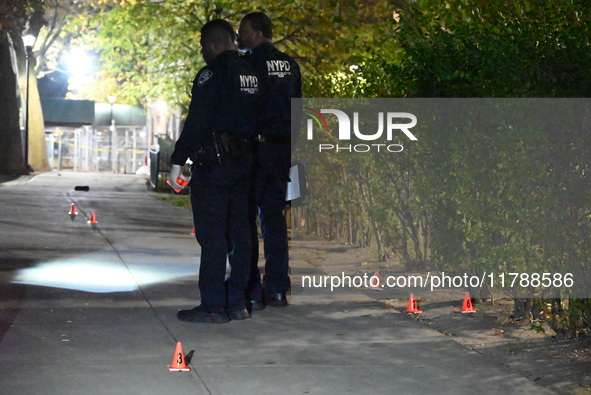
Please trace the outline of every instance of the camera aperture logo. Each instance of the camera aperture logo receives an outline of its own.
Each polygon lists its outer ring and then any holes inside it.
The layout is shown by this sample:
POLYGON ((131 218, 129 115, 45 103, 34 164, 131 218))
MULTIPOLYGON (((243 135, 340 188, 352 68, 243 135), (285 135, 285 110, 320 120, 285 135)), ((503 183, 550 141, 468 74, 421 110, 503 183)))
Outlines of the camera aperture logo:
POLYGON ((306 127, 307 133, 307 140, 312 141, 314 137, 314 131, 315 127, 330 133, 329 124, 323 114, 330 114, 336 117, 338 125, 338 136, 339 144, 324 143, 318 144, 318 152, 354 152, 358 153, 379 152, 401 152, 405 149, 402 144, 393 142, 394 138, 404 136, 411 141, 418 141, 417 137, 409 130, 417 125, 417 116, 407 112, 377 112, 378 131, 371 134, 365 134, 360 129, 360 116, 358 112, 352 112, 353 123, 347 113, 338 109, 322 109, 318 111, 305 106, 304 114, 308 116, 306 127), (354 138, 368 143, 351 144, 354 138))

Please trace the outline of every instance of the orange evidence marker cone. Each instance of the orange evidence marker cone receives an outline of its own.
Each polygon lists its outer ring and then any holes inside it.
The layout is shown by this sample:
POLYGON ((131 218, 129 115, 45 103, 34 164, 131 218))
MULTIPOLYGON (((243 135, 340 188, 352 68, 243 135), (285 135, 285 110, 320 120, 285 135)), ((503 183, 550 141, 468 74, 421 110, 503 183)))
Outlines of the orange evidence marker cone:
POLYGON ((191 232, 191 235, 196 235, 196 230, 194 225, 191 232))
POLYGON ((98 221, 97 223, 95 212, 93 211, 91 215, 91 217, 89 221, 87 222, 90 224, 98 224, 98 221))
POLYGON ((379 278, 380 274, 379 271, 376 271, 374 275, 370 278, 370 284, 369 289, 382 291, 383 290, 381 286, 380 287, 380 282, 379 278))
POLYGON ((422 313, 422 310, 420 310, 419 311, 417 302, 413 294, 411 293, 409 298, 408 301, 408 306, 405 312, 408 313, 422 313))
MULTIPOLYGON (((184 176, 179 176, 176 181, 178 185, 185 187, 188 185, 189 181, 184 178, 184 176)), ((183 190, 181 189, 177 189, 173 188, 173 190, 177 193, 179 193, 183 190)), ((171 185, 170 180, 167 180, 167 184, 170 186, 171 185)))
POLYGON ((190 369, 185 362, 185 357, 182 346, 181 342, 177 342, 171 365, 168 366, 169 371, 189 371, 190 369))
POLYGON ((476 311, 474 307, 473 306, 469 292, 467 292, 466 291, 464 300, 463 305, 461 312, 464 313, 475 313, 476 311))
POLYGON ((78 215, 78 212, 74 203, 72 203, 71 206, 71 208, 69 212, 69 215, 73 216, 78 215))

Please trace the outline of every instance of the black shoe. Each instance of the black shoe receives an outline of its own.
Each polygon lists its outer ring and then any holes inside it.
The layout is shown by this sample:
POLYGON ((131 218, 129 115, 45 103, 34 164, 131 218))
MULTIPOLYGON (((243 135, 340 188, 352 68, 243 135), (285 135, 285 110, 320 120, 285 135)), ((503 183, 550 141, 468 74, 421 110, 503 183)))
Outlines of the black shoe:
POLYGON ((228 314, 231 320, 243 320, 251 318, 251 316, 248 312, 246 308, 241 308, 243 309, 228 310, 228 314))
POLYGON ((225 323, 231 321, 227 314, 223 313, 213 313, 205 311, 201 306, 199 306, 189 310, 178 310, 177 317, 180 321, 187 322, 214 323, 225 323))
POLYGON ((262 301, 254 300, 249 301, 251 302, 247 302, 247 308, 251 311, 261 311, 265 309, 265 305, 262 301))
POLYGON ((284 293, 265 293, 265 298, 266 304, 267 306, 278 307, 284 307, 288 306, 288 302, 286 298, 286 294, 284 293))

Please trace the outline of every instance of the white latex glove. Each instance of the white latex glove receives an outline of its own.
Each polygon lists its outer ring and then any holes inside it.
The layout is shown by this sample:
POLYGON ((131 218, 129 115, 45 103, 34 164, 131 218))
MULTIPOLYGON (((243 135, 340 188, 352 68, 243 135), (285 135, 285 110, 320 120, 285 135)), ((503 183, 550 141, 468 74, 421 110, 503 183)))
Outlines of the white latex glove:
POLYGON ((177 189, 181 190, 185 188, 186 187, 179 185, 176 180, 180 177, 182 168, 179 165, 173 164, 169 174, 169 184, 173 189, 177 189))

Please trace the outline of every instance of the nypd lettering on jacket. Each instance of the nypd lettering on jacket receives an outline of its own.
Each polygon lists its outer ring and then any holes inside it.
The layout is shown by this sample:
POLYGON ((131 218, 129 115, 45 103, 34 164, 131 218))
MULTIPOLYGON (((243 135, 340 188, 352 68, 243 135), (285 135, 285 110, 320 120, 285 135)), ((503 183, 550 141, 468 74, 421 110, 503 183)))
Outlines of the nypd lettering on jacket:
POLYGON ((286 75, 291 76, 291 66, 288 60, 268 60, 266 61, 268 74, 270 76, 276 76, 283 79, 286 75))
POLYGON ((250 94, 254 94, 258 92, 258 79, 256 76, 252 75, 239 75, 240 79, 241 89, 242 92, 247 92, 250 94))

